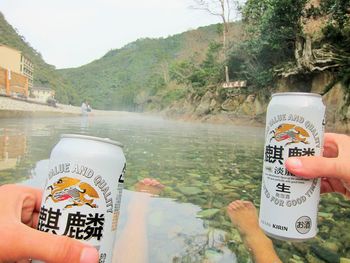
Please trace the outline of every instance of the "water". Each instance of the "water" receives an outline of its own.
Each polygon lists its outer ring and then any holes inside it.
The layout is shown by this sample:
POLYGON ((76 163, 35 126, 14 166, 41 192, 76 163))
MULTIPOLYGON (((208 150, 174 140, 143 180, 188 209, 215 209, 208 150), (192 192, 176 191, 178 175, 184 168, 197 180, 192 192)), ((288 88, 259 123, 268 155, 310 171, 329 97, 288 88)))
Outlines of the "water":
MULTIPOLYGON (((77 133, 109 138, 122 142, 125 146, 124 151, 128 165, 125 185, 118 229, 118 235, 125 226, 127 219, 127 207, 134 195, 133 188, 136 182, 146 177, 155 178, 166 186, 160 198, 152 198, 146 219, 148 235, 148 262, 251 262, 249 254, 240 238, 237 230, 233 228, 225 212, 225 208, 230 201, 237 199, 251 200, 259 207, 264 128, 183 123, 136 115, 123 114, 116 117, 91 117, 16 119, 2 119, 0 125, 0 184, 9 183, 23 183, 42 188, 47 171, 49 153, 62 133, 77 133)), ((350 234, 344 233, 343 229, 349 229, 350 204, 338 196, 330 195, 323 198, 320 206, 319 231, 317 238, 305 243, 293 243, 274 241, 277 251, 284 262, 333 262, 338 257, 350 257, 350 234)))

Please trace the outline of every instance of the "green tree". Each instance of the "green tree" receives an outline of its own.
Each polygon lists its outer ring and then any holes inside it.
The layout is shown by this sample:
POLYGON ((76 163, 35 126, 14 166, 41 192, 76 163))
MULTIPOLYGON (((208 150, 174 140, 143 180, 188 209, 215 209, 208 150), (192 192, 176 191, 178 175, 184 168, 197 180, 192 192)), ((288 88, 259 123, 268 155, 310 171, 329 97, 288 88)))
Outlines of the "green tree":
POLYGON ((205 90, 206 87, 216 84, 223 81, 223 64, 219 59, 221 47, 223 46, 219 43, 213 42, 209 46, 206 56, 203 62, 197 65, 192 61, 182 61, 173 63, 170 68, 170 77, 174 80, 181 84, 185 84, 190 88, 198 91, 201 90, 205 90))
MULTIPOLYGON (((212 15, 216 16, 220 18, 223 26, 221 31, 222 35, 222 47, 225 64, 225 78, 226 82, 229 82, 229 69, 226 63, 228 59, 228 43, 229 25, 231 21, 231 13, 239 9, 239 5, 238 1, 230 0, 193 0, 195 4, 192 8, 194 9, 203 10, 207 12, 212 15)), ((238 12, 236 12, 236 16, 238 16, 238 12)))
POLYGON ((329 19, 327 24, 323 31, 325 40, 340 48, 345 50, 350 51, 350 2, 347 0, 321 0, 321 7, 322 15, 327 15, 329 19))
POLYGON ((248 0, 243 9, 243 19, 246 25, 247 40, 243 42, 240 46, 232 51, 230 59, 230 65, 233 70, 231 74, 245 77, 254 87, 258 88, 266 86, 270 84, 274 77, 273 68, 283 63, 294 60, 294 55, 296 39, 302 34, 301 30, 300 19, 302 15, 306 0, 248 0), (233 66, 238 60, 242 64, 239 66, 233 66))
POLYGON ((302 34, 301 29, 300 19, 302 15, 306 0, 249 0, 243 10, 243 15, 245 20, 248 24, 248 29, 250 33, 250 39, 248 42, 251 46, 250 50, 252 50, 260 61, 267 65, 273 66, 285 61, 292 60, 294 59, 294 53, 296 38, 302 34))

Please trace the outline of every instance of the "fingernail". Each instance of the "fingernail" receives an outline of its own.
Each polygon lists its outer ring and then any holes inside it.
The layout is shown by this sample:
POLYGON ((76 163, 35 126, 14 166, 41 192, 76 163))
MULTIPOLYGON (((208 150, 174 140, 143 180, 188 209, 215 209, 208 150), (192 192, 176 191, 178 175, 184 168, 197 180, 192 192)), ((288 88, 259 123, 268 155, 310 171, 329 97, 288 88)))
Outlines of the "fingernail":
POLYGON ((295 158, 295 157, 293 158, 289 158, 287 161, 287 163, 289 168, 298 169, 302 168, 302 163, 300 159, 299 158, 295 158))
POLYGON ((80 263, 94 263, 98 262, 99 258, 99 257, 98 253, 96 249, 92 247, 86 247, 88 248, 84 248, 81 254, 80 261, 80 263))

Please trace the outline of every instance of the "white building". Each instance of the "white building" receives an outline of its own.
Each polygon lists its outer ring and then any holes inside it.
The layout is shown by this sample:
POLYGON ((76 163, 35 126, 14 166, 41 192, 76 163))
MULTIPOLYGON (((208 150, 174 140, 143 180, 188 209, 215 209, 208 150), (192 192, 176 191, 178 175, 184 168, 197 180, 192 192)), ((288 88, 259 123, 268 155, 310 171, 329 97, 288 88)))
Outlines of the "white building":
POLYGON ((35 100, 46 103, 48 98, 53 98, 55 94, 55 91, 47 87, 40 87, 34 86, 31 90, 31 97, 34 97, 35 99, 35 100))

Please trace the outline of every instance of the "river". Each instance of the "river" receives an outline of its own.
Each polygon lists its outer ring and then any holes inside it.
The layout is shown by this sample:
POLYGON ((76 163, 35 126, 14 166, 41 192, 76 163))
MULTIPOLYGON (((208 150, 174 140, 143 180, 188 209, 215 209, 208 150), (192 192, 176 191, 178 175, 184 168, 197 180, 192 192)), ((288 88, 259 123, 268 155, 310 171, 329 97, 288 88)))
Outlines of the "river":
MULTIPOLYGON (((0 123, 0 184, 11 183, 22 183, 37 187, 43 187, 48 168, 48 161, 51 149, 59 140, 61 133, 75 133, 110 138, 121 142, 125 145, 124 150, 127 161, 127 172, 118 228, 118 234, 126 224, 128 202, 133 195, 133 186, 140 180, 146 177, 154 178, 160 181, 165 187, 159 198, 153 198, 147 217, 148 262, 251 262, 248 251, 244 246, 237 230, 233 228, 225 212, 225 207, 234 199, 252 200, 258 208, 260 195, 264 132, 264 128, 240 126, 177 122, 154 117, 130 114, 124 114, 117 117, 73 117, 18 119, 2 119, 0 123)), ((327 195, 321 199, 319 218, 319 233, 315 239, 302 243, 274 241, 275 247, 283 262, 335 262, 341 257, 350 258, 350 232, 343 229, 350 229, 350 204, 337 195, 327 195)))

